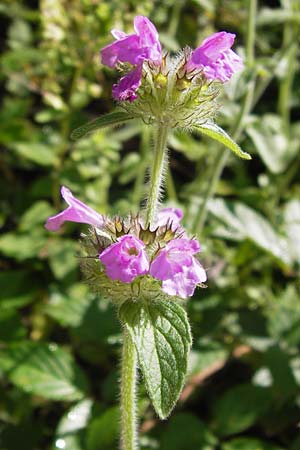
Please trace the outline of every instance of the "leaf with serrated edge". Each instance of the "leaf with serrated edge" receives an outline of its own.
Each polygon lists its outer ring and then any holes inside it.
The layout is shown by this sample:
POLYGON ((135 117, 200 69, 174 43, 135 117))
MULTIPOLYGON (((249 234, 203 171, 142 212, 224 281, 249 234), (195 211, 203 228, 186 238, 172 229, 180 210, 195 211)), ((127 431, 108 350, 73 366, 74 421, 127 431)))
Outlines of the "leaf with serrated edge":
POLYGON ((224 130, 214 123, 210 122, 205 123, 200 125, 194 128, 194 131, 197 132, 197 131, 204 135, 208 136, 217 141, 221 143, 233 152, 242 159, 251 160, 251 155, 243 151, 237 143, 233 141, 233 140, 224 130))
POLYGON ((187 370, 187 360, 192 340, 187 316, 185 310, 175 302, 166 300, 162 301, 145 302, 141 301, 135 303, 128 301, 123 304, 119 312, 121 320, 129 331, 137 351, 139 363, 148 393, 155 409, 161 419, 166 418, 174 407, 183 387, 187 370))
POLYGON ((123 123, 127 121, 132 119, 133 117, 129 116, 128 113, 120 111, 117 111, 101 116, 89 122, 82 126, 75 129, 71 134, 71 140, 77 140, 85 136, 86 134, 108 126, 115 126, 123 123))
POLYGON ((53 400, 68 401, 78 400, 83 398, 87 389, 87 381, 85 375, 77 365, 72 355, 66 350, 58 345, 41 342, 24 341, 12 343, 0 351, 0 370, 7 374, 10 381, 26 392, 53 400))

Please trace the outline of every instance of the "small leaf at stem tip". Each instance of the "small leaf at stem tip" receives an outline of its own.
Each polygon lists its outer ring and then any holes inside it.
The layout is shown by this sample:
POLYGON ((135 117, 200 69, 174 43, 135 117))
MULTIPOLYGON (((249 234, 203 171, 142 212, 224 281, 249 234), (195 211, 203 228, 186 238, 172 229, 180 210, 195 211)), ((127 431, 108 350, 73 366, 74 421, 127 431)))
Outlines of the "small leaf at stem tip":
POLYGON ((249 160, 253 159, 249 153, 243 151, 237 143, 221 128, 213 122, 208 122, 194 128, 194 131, 197 132, 197 131, 204 135, 208 136, 224 145, 232 151, 238 156, 243 159, 249 160))
POLYGON ((137 350, 139 365, 142 372, 146 387, 156 412, 161 419, 165 419, 169 415, 176 403, 183 387, 187 370, 187 360, 192 340, 187 316, 185 310, 175 302, 166 300, 160 301, 147 302, 142 300, 135 303, 128 301, 121 306, 119 313, 120 318, 128 330, 137 350))
POLYGON ((77 140, 81 138, 87 134, 87 133, 92 132, 104 127, 109 126, 115 126, 121 124, 126 121, 133 119, 127 112, 117 111, 101 116, 87 123, 82 126, 77 128, 72 132, 70 136, 72 140, 77 140))

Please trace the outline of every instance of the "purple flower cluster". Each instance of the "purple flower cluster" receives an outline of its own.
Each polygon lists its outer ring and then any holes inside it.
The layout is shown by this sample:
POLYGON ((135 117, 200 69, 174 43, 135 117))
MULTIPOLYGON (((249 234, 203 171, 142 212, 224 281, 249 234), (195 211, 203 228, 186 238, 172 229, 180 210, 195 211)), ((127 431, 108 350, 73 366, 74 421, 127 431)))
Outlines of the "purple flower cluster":
MULTIPOLYGON (((132 234, 125 234, 99 254, 99 258, 105 267, 107 276, 113 280, 118 280, 129 284, 137 277, 143 275, 150 275, 154 278, 162 281, 162 290, 169 295, 184 298, 192 296, 197 285, 206 281, 206 275, 205 271, 194 255, 200 251, 200 246, 197 240, 180 236, 170 241, 163 247, 159 249, 151 262, 146 251, 146 246, 144 242, 132 234)), ((105 218, 77 199, 72 194, 67 188, 63 187, 61 192, 69 207, 57 215, 48 218, 45 226, 48 230, 57 231, 65 221, 70 221, 86 223, 101 229, 105 223, 105 218)), ((175 208, 167 208, 158 214, 157 226, 163 226, 169 224, 172 229, 177 227, 182 217, 182 211, 175 208)))
MULTIPOLYGON (((135 33, 128 35, 122 31, 116 30, 112 30, 112 34, 116 41, 101 50, 102 63, 113 69, 121 63, 129 63, 133 70, 121 78, 120 82, 113 86, 113 97, 119 101, 134 101, 137 97, 136 92, 141 84, 144 60, 160 67, 162 60, 162 52, 157 30, 150 20, 143 16, 136 16, 134 20, 134 25, 135 33)), ((192 52, 185 68, 187 73, 191 73, 197 70, 201 70, 207 80, 214 80, 225 82, 229 80, 234 73, 243 67, 242 59, 231 49, 235 38, 234 34, 222 31, 212 35, 204 40, 202 44, 192 52)))
POLYGON ((158 38, 158 33, 155 27, 149 19, 143 16, 135 16, 134 23, 135 34, 128 35, 122 31, 118 30, 112 30, 112 34, 116 41, 105 47, 101 51, 102 63, 111 68, 115 68, 120 63, 128 63, 132 65, 134 69, 122 78, 119 83, 113 86, 113 96, 116 100, 123 101, 125 100, 132 101, 137 98, 136 92, 141 83, 143 61, 150 61, 155 64, 160 64, 162 56, 161 51, 161 45, 158 38))

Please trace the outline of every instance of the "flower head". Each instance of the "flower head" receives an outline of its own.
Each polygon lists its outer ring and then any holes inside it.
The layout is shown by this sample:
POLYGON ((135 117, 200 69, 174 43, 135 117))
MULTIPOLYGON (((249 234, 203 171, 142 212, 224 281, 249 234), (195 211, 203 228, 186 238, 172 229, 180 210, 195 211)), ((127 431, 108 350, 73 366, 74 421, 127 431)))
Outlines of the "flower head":
POLYGON ((162 280, 162 290, 169 295, 173 296, 176 295, 183 298, 192 296, 197 285, 206 281, 207 277, 205 271, 194 255, 200 251, 200 246, 197 240, 183 238, 181 239, 175 239, 171 241, 161 250, 153 261, 150 268, 150 274, 156 278, 162 280))
POLYGON ((149 270, 149 261, 145 249, 145 244, 133 235, 125 235, 117 239, 117 242, 106 248, 99 256, 99 258, 106 268, 107 275, 113 280, 118 280, 127 283, 131 283, 137 276, 146 274, 149 270))
POLYGON ((208 121, 214 119, 219 106, 215 100, 219 93, 220 84, 229 80, 234 73, 243 67, 242 60, 231 48, 236 35, 223 31, 216 33, 204 40, 201 46, 194 50, 186 47, 175 56, 162 51, 157 30, 150 20, 143 16, 136 16, 134 20, 135 33, 129 35, 119 30, 112 30, 115 41, 101 50, 102 63, 112 68, 117 68, 122 72, 122 76, 118 84, 113 85, 112 93, 115 100, 119 101, 122 108, 133 118, 141 118, 146 124, 163 123, 170 128, 177 128, 185 130, 201 126, 208 121))
POLYGON ((243 67, 242 59, 233 51, 231 49, 235 39, 235 34, 225 32, 225 30, 212 35, 205 39, 201 45, 193 51, 186 67, 190 73, 196 69, 202 69, 205 76, 208 80, 218 80, 222 82, 228 81, 234 73, 243 67))
POLYGON ((68 221, 84 223, 91 225, 95 227, 101 227, 103 224, 103 217, 91 208, 79 200, 75 197, 73 195, 69 189, 63 186, 61 189, 61 194, 65 201, 69 205, 67 209, 56 215, 48 218, 45 227, 50 231, 56 231, 62 226, 65 221, 68 221))
POLYGON ((69 189, 62 187, 61 192, 69 207, 57 215, 48 218, 45 227, 51 231, 57 231, 65 221, 81 222, 91 225, 89 232, 81 236, 81 246, 85 256, 80 256, 81 268, 87 281, 95 291, 119 304, 131 297, 137 299, 141 296, 150 300, 159 296, 167 295, 185 298, 193 295, 196 286, 206 280, 205 271, 194 256, 200 249, 199 243, 195 240, 188 239, 184 229, 180 223, 183 214, 181 210, 176 208, 164 208, 158 214, 157 221, 154 229, 146 226, 141 216, 117 217, 111 218, 101 215, 74 197, 69 189), (134 288, 131 284, 138 276, 139 278, 134 288))
POLYGON ((128 63, 135 67, 133 71, 121 78, 120 83, 113 86, 113 96, 116 100, 123 101, 127 100, 132 102, 136 97, 136 92, 140 85, 142 76, 142 65, 145 60, 155 64, 160 64, 161 60, 161 46, 159 40, 158 33, 155 27, 149 19, 143 16, 136 16, 134 22, 135 34, 128 35, 122 31, 118 30, 112 30, 112 35, 115 37, 116 41, 103 48, 101 52, 102 63, 112 68, 116 67, 120 63, 128 63))

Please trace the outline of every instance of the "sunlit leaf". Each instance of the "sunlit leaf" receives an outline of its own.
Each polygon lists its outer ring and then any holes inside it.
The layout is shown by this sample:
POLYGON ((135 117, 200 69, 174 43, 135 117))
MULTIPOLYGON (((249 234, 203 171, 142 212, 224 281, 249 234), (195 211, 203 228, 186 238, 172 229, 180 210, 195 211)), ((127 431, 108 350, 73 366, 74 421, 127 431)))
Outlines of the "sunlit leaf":
POLYGON ((291 140, 289 141, 285 133, 282 121, 278 116, 269 114, 262 117, 246 129, 248 134, 253 142, 257 151, 268 168, 271 172, 277 174, 283 172, 289 165, 292 160, 296 155, 298 150, 297 146, 293 145, 291 140))
POLYGON ((273 442, 262 441, 264 440, 257 439, 250 437, 243 437, 239 438, 236 438, 230 441, 223 444, 221 448, 221 450, 285 450, 284 448, 272 443, 273 442))
POLYGON ((28 341, 12 344, 8 347, 0 351, 0 369, 7 375, 11 382, 26 392, 55 400, 61 400, 70 401, 82 399, 87 387, 86 380, 82 372, 73 359, 69 352, 55 344, 40 343, 28 341))
POLYGON ((238 156, 243 159, 250 160, 251 158, 250 154, 244 152, 236 142, 221 128, 213 122, 208 122, 198 126, 194 128, 194 131, 209 137, 218 142, 222 144, 229 149, 238 156))
POLYGON ((219 230, 220 234, 230 239, 238 240, 249 239, 266 251, 286 264, 291 264, 292 259, 288 251, 288 244, 284 236, 278 234, 276 230, 272 226, 267 219, 253 209, 240 202, 233 203, 227 202, 221 199, 215 199, 210 202, 209 209, 222 223, 226 224, 226 228, 219 230))
POLYGON ((82 401, 71 407, 61 419, 56 430, 54 440, 54 448, 58 450, 84 450, 81 444, 83 439, 82 433, 86 428, 91 415, 92 405, 92 401, 88 399, 82 401))

